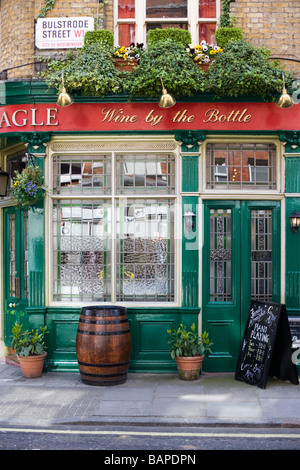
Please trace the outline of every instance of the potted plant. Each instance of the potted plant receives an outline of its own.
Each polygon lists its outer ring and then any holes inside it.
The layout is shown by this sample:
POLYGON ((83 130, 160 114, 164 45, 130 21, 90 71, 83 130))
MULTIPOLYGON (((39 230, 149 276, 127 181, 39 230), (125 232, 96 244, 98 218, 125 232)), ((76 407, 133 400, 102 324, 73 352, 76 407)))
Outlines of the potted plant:
POLYGON ((12 329, 13 338, 12 339, 11 346, 14 350, 19 360, 23 376, 27 378, 32 378, 41 377, 44 365, 44 361, 47 354, 45 351, 44 341, 44 337, 47 327, 45 326, 35 330, 27 330, 23 331, 23 326, 16 322, 12 329))
POLYGON ((132 71, 134 66, 138 65, 140 61, 142 52, 144 51, 143 43, 139 44, 139 43, 136 44, 132 43, 127 47, 123 46, 119 46, 115 47, 113 55, 115 65, 117 69, 128 71, 132 71))
POLYGON ((189 55, 193 60, 195 64, 203 70, 208 72, 209 65, 213 62, 216 57, 216 55, 222 52, 222 48, 218 46, 213 44, 209 44, 204 40, 198 45, 187 45, 186 50, 189 55))
POLYGON ((26 209, 33 204, 35 204, 41 200, 44 196, 45 190, 43 186, 43 178, 41 169, 37 166, 32 165, 34 164, 30 164, 20 173, 15 170, 15 177, 13 178, 13 182, 12 195, 16 198, 18 206, 26 209))
POLYGON ((167 330, 169 336, 168 340, 171 350, 171 357, 176 361, 178 373, 181 380, 195 380, 199 378, 203 360, 205 356, 206 351, 212 352, 211 347, 213 343, 209 339, 209 334, 205 331, 199 335, 195 332, 197 331, 194 322, 188 331, 186 325, 180 324, 179 329, 171 329, 167 330))

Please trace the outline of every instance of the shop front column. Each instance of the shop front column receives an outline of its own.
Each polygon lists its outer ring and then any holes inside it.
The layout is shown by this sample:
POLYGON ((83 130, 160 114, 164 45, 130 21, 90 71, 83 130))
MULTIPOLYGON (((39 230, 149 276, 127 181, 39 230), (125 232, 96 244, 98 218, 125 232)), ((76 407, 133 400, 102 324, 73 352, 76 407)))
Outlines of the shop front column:
MULTIPOLYGON (((29 314, 30 322, 33 328, 38 327, 45 324, 45 296, 44 273, 45 266, 44 261, 44 199, 34 207, 34 210, 29 210, 28 215, 28 249, 29 293, 27 314, 29 314)), ((33 159, 33 163, 41 169, 44 175, 44 161, 47 143, 50 141, 50 133, 25 133, 21 135, 22 142, 27 146, 29 156, 33 159)))
POLYGON ((286 205, 286 293, 286 297, 285 301, 289 316, 300 316, 300 228, 297 232, 292 232, 289 217, 295 210, 300 213, 300 131, 285 131, 280 133, 279 137, 285 147, 284 153, 285 157, 285 163, 286 173, 285 177, 286 205))
POLYGON ((181 154, 182 178, 181 182, 182 194, 182 307, 199 309, 199 237, 201 229, 198 192, 199 190, 199 146, 205 139, 205 131, 181 131, 175 134, 175 139, 181 143, 181 154))

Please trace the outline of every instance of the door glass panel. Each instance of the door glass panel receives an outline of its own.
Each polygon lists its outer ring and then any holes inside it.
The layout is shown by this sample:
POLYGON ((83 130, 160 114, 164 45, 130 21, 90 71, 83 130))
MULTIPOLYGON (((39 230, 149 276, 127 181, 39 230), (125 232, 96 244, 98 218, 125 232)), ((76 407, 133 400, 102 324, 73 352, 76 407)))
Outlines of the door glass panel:
POLYGON ((199 18, 215 18, 216 16, 216 0, 200 0, 199 3, 199 18))
POLYGON ((257 300, 271 302, 272 300, 272 210, 252 210, 251 213, 251 297, 257 300))
POLYGON ((15 227, 15 214, 9 214, 9 296, 12 297, 16 297, 16 250, 15 227))
POLYGON ((231 239, 231 209, 211 209, 210 212, 210 301, 231 301, 231 260, 232 256, 231 239))

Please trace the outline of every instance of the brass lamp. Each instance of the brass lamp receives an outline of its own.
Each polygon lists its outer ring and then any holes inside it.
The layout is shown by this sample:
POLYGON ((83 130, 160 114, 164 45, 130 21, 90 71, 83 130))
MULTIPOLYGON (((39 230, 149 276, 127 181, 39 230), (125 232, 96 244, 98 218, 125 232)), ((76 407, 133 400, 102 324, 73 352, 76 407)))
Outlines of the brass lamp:
POLYGON ((65 88, 64 83, 63 72, 62 75, 62 90, 58 97, 57 101, 57 105, 63 107, 65 107, 71 105, 73 102, 73 100, 71 96, 67 93, 65 88))
POLYGON ((285 85, 285 81, 284 74, 282 74, 283 80, 283 88, 282 93, 278 100, 276 104, 281 108, 287 108, 291 107, 294 103, 292 98, 287 92, 285 85))
POLYGON ((162 84, 162 95, 159 102, 159 106, 163 108, 169 108, 176 104, 176 100, 169 94, 168 94, 166 89, 164 86, 163 81, 164 80, 160 79, 162 84))

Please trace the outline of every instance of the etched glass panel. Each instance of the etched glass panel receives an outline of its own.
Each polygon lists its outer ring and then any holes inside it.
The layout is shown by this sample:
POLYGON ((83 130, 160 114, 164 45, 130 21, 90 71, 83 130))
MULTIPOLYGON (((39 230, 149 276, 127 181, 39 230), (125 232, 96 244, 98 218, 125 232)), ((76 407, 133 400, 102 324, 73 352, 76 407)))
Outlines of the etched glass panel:
POLYGON ((253 299, 270 302, 272 301, 272 220, 272 210, 252 210, 251 213, 251 295, 253 299))
POLYGON ((272 144, 208 144, 207 149, 207 188, 212 189, 253 189, 276 190, 276 147, 272 144))
POLYGON ((133 154, 129 155, 116 155, 116 174, 117 182, 116 186, 118 194, 124 194, 128 193, 135 194, 156 193, 175 194, 175 159, 174 155, 161 155, 133 154))
POLYGON ((211 209, 210 212, 210 301, 231 301, 231 270, 232 266, 231 261, 232 257, 231 238, 231 209, 211 209))
POLYGON ((71 194, 77 194, 81 193, 90 194, 96 193, 103 194, 110 194, 111 190, 111 157, 103 155, 91 156, 61 156, 57 155, 53 157, 53 194, 62 194, 66 193, 71 194))
POLYGON ((169 302, 174 301, 174 263, 175 259, 174 244, 174 201, 168 200, 129 200, 125 202, 120 201, 117 205, 117 229, 116 252, 117 301, 162 301, 169 302))
POLYGON ((55 201, 53 211, 53 258, 54 262, 53 277, 53 300, 86 301, 109 301, 111 297, 111 206, 110 201, 102 200, 84 202, 80 200, 55 201))

